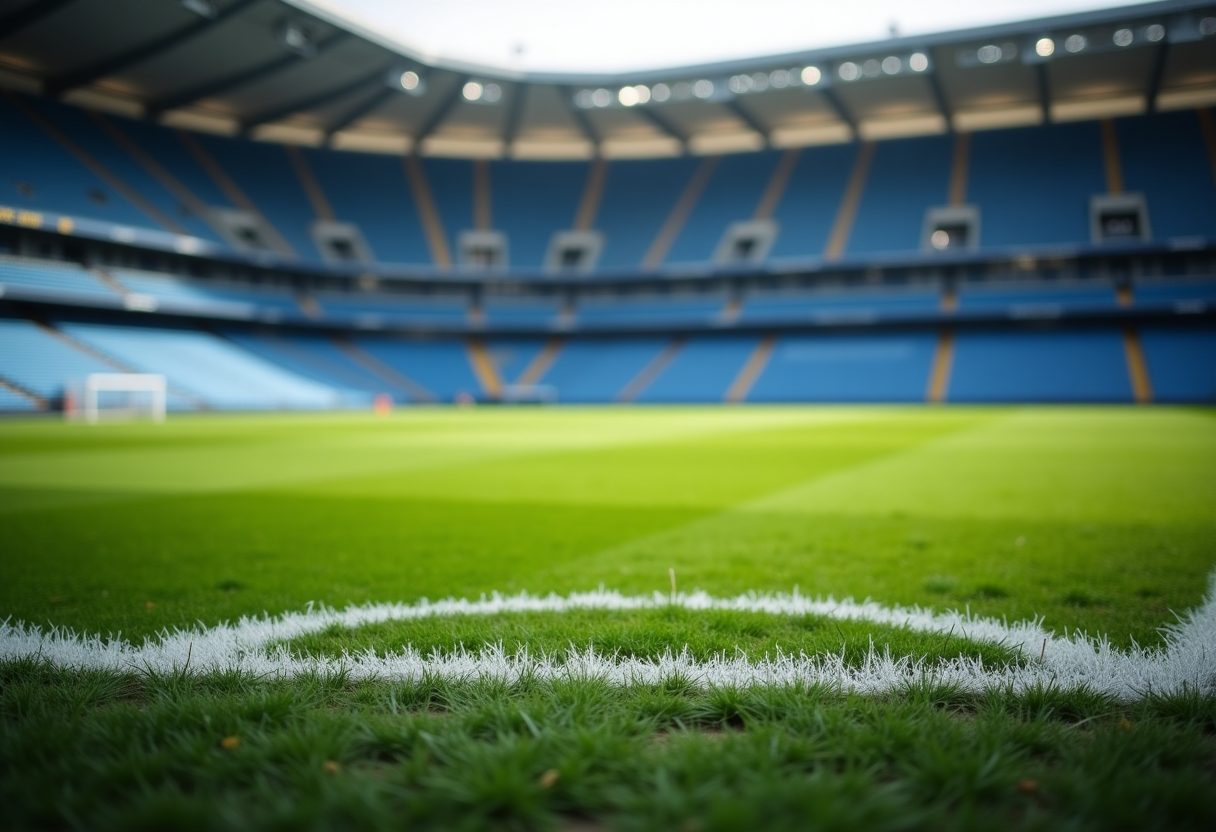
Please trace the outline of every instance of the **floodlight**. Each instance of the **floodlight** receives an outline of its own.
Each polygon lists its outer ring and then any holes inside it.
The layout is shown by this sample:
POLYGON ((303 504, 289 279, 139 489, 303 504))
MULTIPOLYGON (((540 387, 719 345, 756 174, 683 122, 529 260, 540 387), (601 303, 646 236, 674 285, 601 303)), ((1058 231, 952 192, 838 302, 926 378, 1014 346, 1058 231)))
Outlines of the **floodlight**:
POLYGON ((415 69, 398 66, 387 71, 384 82, 391 88, 415 96, 422 96, 426 90, 426 78, 415 69))
POLYGON ((594 106, 593 95, 593 91, 587 89, 583 89, 578 92, 575 97, 575 102, 577 106, 584 109, 588 109, 594 106))
POLYGON ((779 69, 769 73, 769 84, 775 89, 782 89, 788 86, 790 82, 790 74, 787 70, 779 69))
POLYGON ((1046 58, 1054 54, 1055 48, 1055 42, 1051 38, 1043 37, 1038 40, 1035 44, 1035 51, 1038 56, 1046 58))
POLYGON ((1002 51, 1000 47, 991 44, 980 47, 977 51, 976 56, 979 61, 984 64, 993 64, 999 62, 1002 57, 1002 51))
POLYGON ((591 96, 592 102, 596 107, 607 107, 611 102, 612 96, 609 90, 601 88, 594 91, 591 96))
POLYGON ((758 72, 751 75, 752 85, 752 89, 758 92, 766 90, 769 83, 769 79, 767 74, 762 72, 758 72))
POLYGON ((618 99, 621 105, 627 107, 631 107, 639 103, 639 96, 636 89, 632 86, 621 87, 618 93, 618 99))
POLYGON ((1066 50, 1070 53, 1078 53, 1084 50, 1088 43, 1086 37, 1080 34, 1073 34, 1066 39, 1064 45, 1066 50))
POLYGON ((1201 35, 1206 36, 1210 36, 1216 33, 1216 17, 1205 17, 1200 22, 1199 27, 1201 35))
POLYGON ((462 87, 462 94, 465 100, 472 102, 481 99, 484 92, 484 88, 482 84, 476 81, 469 81, 462 87))
POLYGON ((671 88, 666 84, 660 83, 655 85, 651 90, 651 97, 654 102, 666 102, 671 96, 671 88))
POLYGON ((888 75, 896 75, 902 70, 903 62, 899 57, 893 56, 889 56, 882 61, 881 67, 883 72, 888 75))
POLYGON ((862 73, 867 77, 872 78, 878 76, 880 72, 880 63, 875 59, 869 59, 862 64, 862 73))
POLYGON ((837 73, 842 80, 850 82, 858 79, 861 75, 861 68, 854 62, 848 61, 839 65, 837 69, 837 73))
POLYGON ((818 84, 822 78, 822 74, 820 69, 814 66, 807 66, 802 69, 798 75, 802 83, 808 86, 814 86, 818 84))
POLYGON ((1114 33, 1112 40, 1115 45, 1121 47, 1125 47, 1131 44, 1134 39, 1134 34, 1131 29, 1125 28, 1121 28, 1114 33))
POLYGON ((909 68, 915 72, 923 72, 928 69, 929 63, 928 56, 922 52, 916 52, 911 55, 908 60, 909 68))
POLYGON ((181 5, 188 10, 201 17, 208 19, 214 19, 218 13, 214 0, 181 0, 181 5))
POLYGON ((502 96, 502 90, 501 86, 495 83, 486 83, 483 88, 482 102, 493 104, 501 100, 502 96))
POLYGON ((693 95, 701 99, 708 99, 714 94, 714 83, 707 79, 700 79, 694 82, 692 89, 693 95))
POLYGON ((315 56, 317 49, 315 37, 313 30, 305 21, 299 19, 291 18, 283 22, 279 29, 279 42, 286 49, 306 59, 315 56))
POLYGON ((1148 40, 1152 42, 1159 42, 1165 37, 1166 31, 1164 26, 1160 24, 1152 24, 1146 28, 1145 33, 1148 40))

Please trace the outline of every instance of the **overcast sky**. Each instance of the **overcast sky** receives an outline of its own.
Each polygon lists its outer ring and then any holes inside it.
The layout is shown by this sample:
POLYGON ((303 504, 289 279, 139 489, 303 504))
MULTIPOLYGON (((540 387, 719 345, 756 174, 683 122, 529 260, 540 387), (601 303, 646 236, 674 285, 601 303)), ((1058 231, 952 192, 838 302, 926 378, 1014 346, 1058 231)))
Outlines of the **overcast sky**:
POLYGON ((455 59, 528 71, 615 72, 683 65, 884 39, 894 26, 900 34, 912 35, 1131 4, 1122 0, 308 0, 313 5, 339 10, 352 19, 432 58, 455 59))

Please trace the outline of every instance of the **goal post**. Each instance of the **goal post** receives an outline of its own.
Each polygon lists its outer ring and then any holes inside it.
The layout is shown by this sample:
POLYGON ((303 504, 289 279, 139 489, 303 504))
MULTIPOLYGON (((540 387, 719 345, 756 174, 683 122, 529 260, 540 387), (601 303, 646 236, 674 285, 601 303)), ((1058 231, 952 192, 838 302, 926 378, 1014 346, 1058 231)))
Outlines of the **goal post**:
POLYGON ((70 418, 79 418, 90 424, 106 419, 123 419, 148 418, 159 423, 165 419, 167 391, 167 382, 162 374, 94 373, 88 375, 77 385, 69 385, 64 404, 65 414, 70 418))

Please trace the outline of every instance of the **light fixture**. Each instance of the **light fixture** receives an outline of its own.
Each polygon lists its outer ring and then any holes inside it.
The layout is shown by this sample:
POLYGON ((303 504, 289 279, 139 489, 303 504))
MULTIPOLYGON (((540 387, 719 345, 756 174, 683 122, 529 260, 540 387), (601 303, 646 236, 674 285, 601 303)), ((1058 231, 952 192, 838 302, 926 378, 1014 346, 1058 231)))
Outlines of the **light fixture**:
POLYGON ((902 70, 903 64, 902 60, 898 57, 894 56, 889 56, 882 61, 881 67, 883 72, 888 75, 896 75, 902 70))
POLYGON ((767 89, 769 85, 769 79, 767 74, 762 72, 758 72, 751 75, 752 85, 752 89, 757 92, 761 92, 767 89))
POLYGON ((486 83, 483 87, 482 101, 492 104, 501 100, 502 96, 502 90, 501 86, 495 83, 486 83))
POLYGON ((599 88, 592 93, 591 98, 593 105, 597 107, 607 107, 611 103, 612 97, 610 91, 604 88, 599 88))
POLYGON ((289 18, 281 24, 278 34, 280 45, 289 51, 305 58, 310 58, 315 56, 317 49, 314 31, 305 21, 295 18, 289 18))
POLYGON ((214 19, 218 13, 214 0, 181 0, 181 5, 186 9, 201 17, 208 19, 214 19))
POLYGON ((798 76, 803 84, 810 86, 814 86, 818 84, 822 77, 821 71, 818 67, 812 66, 807 66, 802 69, 798 76))
POLYGON ((1165 37, 1166 31, 1164 26, 1160 24, 1152 24, 1146 28, 1145 33, 1148 40, 1152 42, 1159 42, 1165 37))
POLYGON ((575 102, 577 106, 584 109, 588 109, 594 106, 593 97, 593 92, 587 89, 583 89, 578 92, 575 97, 575 102))
POLYGON ((863 75, 869 78, 877 77, 880 72, 880 64, 878 60, 874 59, 868 59, 862 65, 861 70, 863 75))
POLYGON ((1037 40, 1035 44, 1035 52, 1038 56, 1046 58, 1054 54, 1055 48, 1055 44, 1054 40, 1048 37, 1044 37, 1037 40))
POLYGON ((627 107, 631 107, 639 103, 639 97, 635 88, 631 86, 627 86, 620 89, 618 95, 618 99, 621 105, 627 107))
POLYGON ((660 83, 654 85, 651 91, 651 97, 653 101, 661 103, 667 101, 671 96, 671 89, 666 83, 660 83))
POLYGON ((1201 35, 1205 36, 1210 36, 1216 33, 1216 17, 1205 17, 1200 21, 1199 28, 1201 35))
POLYGON ((1000 47, 991 44, 980 47, 976 52, 976 56, 980 63, 987 64, 994 64, 1000 61, 1002 57, 1002 51, 1000 47))
POLYGON ((922 52, 915 52, 908 59, 909 68, 915 72, 923 72, 929 68, 929 60, 927 55, 922 52))
POLYGON ((462 94, 465 100, 472 102, 481 99, 484 92, 484 88, 482 84, 476 81, 467 81, 462 89, 462 94))
POLYGON ((1075 54, 1083 51, 1086 47, 1088 42, 1085 36, 1080 34, 1072 34, 1064 41, 1064 46, 1067 52, 1075 54))
POLYGON ((1121 28, 1114 33, 1112 40, 1115 45, 1121 47, 1125 47, 1132 44, 1134 38, 1134 34, 1130 28, 1121 28))
POLYGON ((842 80, 849 82, 857 80, 861 75, 861 69, 856 63, 849 61, 839 65, 837 69, 837 73, 842 80))
POLYGON ((707 79, 699 79, 693 83, 692 88, 693 95, 701 99, 708 99, 714 94, 714 86, 713 82, 707 79))
POLYGON ((385 82, 390 88, 407 93, 412 96, 422 96, 426 90, 426 78, 415 69, 407 67, 398 66, 398 67, 388 70, 385 76, 385 82))
POLYGON ((769 85, 775 89, 783 89, 789 85, 790 81, 790 74, 787 70, 781 69, 772 71, 769 75, 769 85))

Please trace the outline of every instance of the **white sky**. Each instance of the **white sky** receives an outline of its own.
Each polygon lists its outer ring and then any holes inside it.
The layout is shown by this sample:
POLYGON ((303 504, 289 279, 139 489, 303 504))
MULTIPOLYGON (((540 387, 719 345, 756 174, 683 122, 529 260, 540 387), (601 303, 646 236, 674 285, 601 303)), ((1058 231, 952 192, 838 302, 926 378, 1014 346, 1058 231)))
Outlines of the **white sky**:
POLYGON ((661 68, 885 39, 894 25, 902 35, 922 34, 1138 3, 1133 0, 310 0, 311 5, 337 10, 354 21, 433 58, 459 60, 523 71, 612 72, 661 68))

